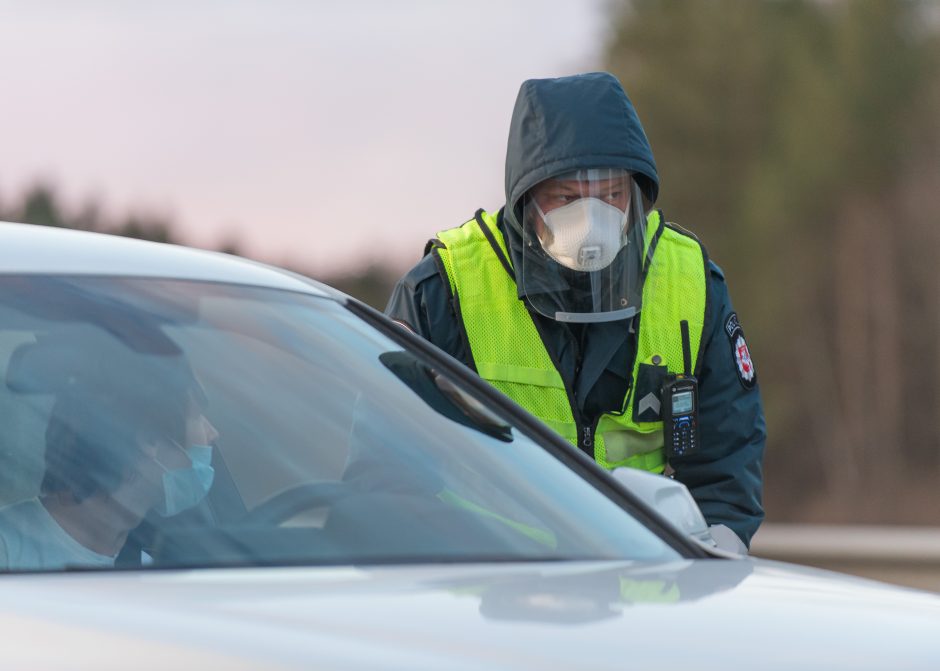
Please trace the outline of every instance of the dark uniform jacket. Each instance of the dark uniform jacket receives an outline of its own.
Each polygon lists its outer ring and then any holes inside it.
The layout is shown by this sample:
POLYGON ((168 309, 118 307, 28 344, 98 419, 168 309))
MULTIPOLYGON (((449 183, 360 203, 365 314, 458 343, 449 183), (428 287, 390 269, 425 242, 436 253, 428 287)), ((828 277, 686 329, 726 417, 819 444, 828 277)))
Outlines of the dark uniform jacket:
MULTIPOLYGON (((710 524, 726 524, 748 544, 763 518, 761 466, 766 432, 762 405, 756 379, 747 379, 735 354, 742 330, 734 312, 722 271, 709 261, 708 300, 699 373, 699 422, 702 450, 669 463, 677 478, 689 488, 710 524)), ((641 171, 647 180, 641 186, 651 201, 657 196, 658 184, 651 152, 633 108, 614 79, 620 97, 605 101, 607 91, 594 89, 611 87, 610 75, 588 75, 575 82, 586 89, 577 98, 593 92, 594 107, 583 116, 609 115, 624 118, 624 100, 628 108, 626 130, 619 135, 606 124, 607 138, 594 133, 564 134, 554 144, 536 143, 522 135, 534 115, 543 128, 550 128, 553 115, 579 115, 579 109, 566 106, 570 96, 541 96, 540 100, 517 101, 511 129, 507 165, 507 195, 514 208, 500 211, 499 226, 507 242, 514 268, 521 268, 521 237, 505 218, 517 215, 521 193, 552 174, 540 175, 540 166, 556 164, 556 172, 597 165, 598 147, 619 146, 629 169, 641 171), (587 164, 559 163, 558 157, 586 157, 587 164)), ((560 323, 529 310, 564 381, 573 387, 578 413, 588 421, 607 411, 620 411, 631 377, 636 348, 632 321, 580 324, 560 323)), ((385 312, 467 365, 474 364, 458 318, 450 288, 432 241, 420 262, 397 283, 385 312)), ((597 128, 596 119, 585 118, 586 126, 597 128)))

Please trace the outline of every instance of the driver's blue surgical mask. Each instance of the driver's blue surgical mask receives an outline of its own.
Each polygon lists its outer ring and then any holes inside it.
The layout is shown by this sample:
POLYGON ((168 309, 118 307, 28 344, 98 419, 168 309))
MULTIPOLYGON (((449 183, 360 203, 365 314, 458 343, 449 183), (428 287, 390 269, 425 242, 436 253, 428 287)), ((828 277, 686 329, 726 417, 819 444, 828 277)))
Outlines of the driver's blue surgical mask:
POLYGON ((153 509, 157 514, 164 517, 170 517, 197 505, 205 498, 214 480, 214 470, 211 465, 212 447, 208 445, 195 445, 183 450, 191 462, 191 466, 180 469, 170 470, 158 461, 155 462, 165 471, 162 480, 165 499, 153 509))

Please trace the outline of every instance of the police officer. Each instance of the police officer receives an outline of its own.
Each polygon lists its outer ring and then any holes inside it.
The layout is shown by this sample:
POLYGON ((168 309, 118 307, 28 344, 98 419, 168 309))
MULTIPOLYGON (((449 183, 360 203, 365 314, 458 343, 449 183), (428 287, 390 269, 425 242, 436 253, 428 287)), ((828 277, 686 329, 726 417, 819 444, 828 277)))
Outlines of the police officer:
POLYGON ((765 440, 765 422, 753 364, 721 271, 692 234, 668 222, 653 207, 660 187, 651 148, 635 110, 616 78, 605 72, 523 82, 510 124, 505 179, 506 205, 497 212, 482 211, 458 228, 442 231, 427 245, 423 259, 395 286, 386 314, 459 359, 608 469, 625 466, 672 474, 686 485, 719 537, 729 529, 747 545, 763 519, 761 465, 765 440), (664 446, 662 389, 669 376, 682 373, 688 355, 698 386, 698 447, 668 458, 664 446), (685 338, 679 325, 688 324, 685 338))

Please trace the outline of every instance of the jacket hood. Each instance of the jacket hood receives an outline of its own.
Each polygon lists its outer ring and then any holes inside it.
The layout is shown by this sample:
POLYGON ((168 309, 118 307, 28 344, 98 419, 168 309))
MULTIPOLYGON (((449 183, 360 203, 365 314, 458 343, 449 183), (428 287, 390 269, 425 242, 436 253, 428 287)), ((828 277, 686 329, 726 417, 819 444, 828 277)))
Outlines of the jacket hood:
POLYGON ((596 167, 624 168, 640 175, 638 182, 651 203, 657 199, 659 182, 652 151, 635 109, 618 80, 608 72, 598 72, 551 79, 529 79, 521 85, 512 116, 508 141, 506 164, 506 216, 513 228, 518 228, 519 201, 528 189, 545 179, 577 169, 596 167))

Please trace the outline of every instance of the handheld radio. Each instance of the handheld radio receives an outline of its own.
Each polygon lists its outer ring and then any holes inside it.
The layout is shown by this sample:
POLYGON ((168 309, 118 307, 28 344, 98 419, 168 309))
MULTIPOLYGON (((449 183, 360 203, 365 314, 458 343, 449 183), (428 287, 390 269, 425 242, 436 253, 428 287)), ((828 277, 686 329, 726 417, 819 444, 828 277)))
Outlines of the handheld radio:
POLYGON ((688 322, 684 320, 680 322, 683 353, 683 373, 679 375, 668 375, 663 386, 661 396, 663 406, 664 444, 667 459, 684 456, 699 451, 698 422, 698 394, 697 381, 691 370, 691 351, 688 322))

